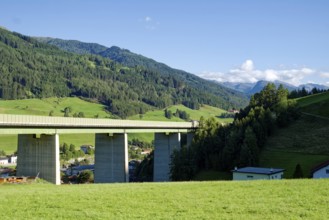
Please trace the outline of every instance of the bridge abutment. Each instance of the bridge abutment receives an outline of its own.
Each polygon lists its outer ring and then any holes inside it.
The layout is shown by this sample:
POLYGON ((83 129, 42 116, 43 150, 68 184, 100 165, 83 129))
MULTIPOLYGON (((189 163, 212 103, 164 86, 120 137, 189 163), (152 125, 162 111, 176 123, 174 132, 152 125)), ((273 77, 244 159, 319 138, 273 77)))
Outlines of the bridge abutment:
POLYGON ((95 160, 94 183, 104 183, 125 182, 129 182, 128 159, 128 144, 127 133, 120 134, 96 134, 95 139, 95 160))
POLYGON ((155 133, 154 146, 155 144, 154 157, 154 166, 153 181, 155 182, 170 181, 170 168, 171 156, 174 150, 176 149, 180 149, 181 145, 181 134, 179 133, 155 133))
POLYGON ((17 172, 17 176, 37 176, 57 185, 60 185, 60 171, 59 148, 59 134, 49 135, 39 135, 41 136, 30 134, 18 134, 18 149, 17 172))

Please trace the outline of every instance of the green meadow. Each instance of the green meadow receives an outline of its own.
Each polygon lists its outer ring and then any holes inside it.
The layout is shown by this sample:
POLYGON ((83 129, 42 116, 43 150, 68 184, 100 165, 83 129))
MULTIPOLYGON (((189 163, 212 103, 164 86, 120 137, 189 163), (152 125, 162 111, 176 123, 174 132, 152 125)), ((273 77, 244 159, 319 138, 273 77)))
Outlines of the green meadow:
POLYGON ((302 107, 303 112, 306 112, 311 114, 318 115, 324 117, 328 117, 328 122, 329 120, 329 92, 324 92, 326 93, 322 93, 304 97, 297 99, 297 103, 298 103, 300 107, 302 107))
POLYGON ((2 200, 0 204, 1 219, 262 219, 284 220, 289 219, 329 219, 328 205, 329 199, 329 180, 288 180, 264 181, 249 181, 233 182, 229 181, 153 183, 115 184, 68 185, 56 186, 48 184, 6 185, 0 186, 0 192, 2 200))

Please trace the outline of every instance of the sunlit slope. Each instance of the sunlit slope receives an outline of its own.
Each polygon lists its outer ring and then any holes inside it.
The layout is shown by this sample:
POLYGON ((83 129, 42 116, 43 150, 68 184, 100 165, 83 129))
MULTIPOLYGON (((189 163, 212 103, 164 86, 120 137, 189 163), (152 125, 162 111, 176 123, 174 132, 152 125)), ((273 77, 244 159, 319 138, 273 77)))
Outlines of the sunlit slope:
POLYGON ((300 118, 287 127, 275 131, 273 135, 269 138, 261 155, 261 165, 269 167, 280 167, 286 169, 285 176, 287 178, 291 178, 297 164, 300 164, 304 173, 304 177, 309 177, 311 174, 311 169, 316 165, 324 161, 329 160, 329 92, 326 92, 297 99, 297 102, 301 109, 302 114, 300 118))
POLYGON ((329 92, 324 92, 326 93, 322 93, 304 97, 297 99, 298 106, 299 105, 302 109, 302 111, 308 113, 321 116, 328 117, 329 119, 329 92))

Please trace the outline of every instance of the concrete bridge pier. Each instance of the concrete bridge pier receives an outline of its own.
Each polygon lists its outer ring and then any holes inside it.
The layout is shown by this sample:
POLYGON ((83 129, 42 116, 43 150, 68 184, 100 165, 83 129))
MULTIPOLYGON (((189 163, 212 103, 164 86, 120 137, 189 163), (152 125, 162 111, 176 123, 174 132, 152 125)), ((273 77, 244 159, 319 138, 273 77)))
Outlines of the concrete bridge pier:
POLYGON ((181 145, 181 134, 179 133, 155 133, 154 146, 155 144, 154 157, 154 168, 153 181, 155 182, 170 181, 170 168, 171 156, 174 150, 176 149, 180 149, 181 145))
POLYGON ((104 134, 100 133, 95 135, 95 159, 94 182, 97 183, 104 183, 125 182, 129 182, 128 157, 128 142, 127 133, 117 134, 104 134))
POLYGON ((17 172, 17 176, 35 176, 39 175, 39 177, 57 185, 60 185, 60 171, 59 148, 59 134, 49 135, 18 134, 18 149, 17 172))

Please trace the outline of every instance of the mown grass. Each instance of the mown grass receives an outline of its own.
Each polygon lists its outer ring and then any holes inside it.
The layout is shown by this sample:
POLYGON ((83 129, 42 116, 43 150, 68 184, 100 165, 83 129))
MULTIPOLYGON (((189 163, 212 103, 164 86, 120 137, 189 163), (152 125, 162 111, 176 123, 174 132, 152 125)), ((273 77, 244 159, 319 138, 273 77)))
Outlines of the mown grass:
MULTIPOLYGON (((77 148, 81 146, 82 145, 95 145, 95 135, 93 134, 61 134, 60 137, 60 144, 66 143, 69 144, 74 144, 77 148)), ((10 154, 14 153, 17 149, 17 135, 0 135, 0 150, 5 150, 6 154, 10 154)))
POLYGON ((63 110, 67 107, 71 107, 72 111, 70 115, 72 116, 75 113, 83 112, 86 118, 93 118, 97 115, 101 118, 109 117, 113 117, 110 113, 106 112, 104 105, 88 102, 83 100, 76 97, 71 98, 57 98, 35 99, 11 100, 4 100, 0 101, 0 114, 10 114, 31 115, 35 115, 48 116, 51 111, 53 111, 53 116, 64 116, 63 110))
POLYGON ((325 161, 329 160, 329 122, 326 120, 312 116, 303 115, 300 119, 294 122, 286 128, 276 130, 272 136, 270 136, 260 156, 260 166, 269 167, 277 167, 286 169, 284 176, 286 178, 292 178, 293 173, 297 164, 301 165, 305 177, 309 177, 312 168, 317 165, 325 161))
POLYGON ((329 121, 329 92, 324 92, 326 93, 322 93, 304 97, 302 98, 297 99, 297 102, 300 107, 302 107, 302 111, 316 115, 327 117, 329 121))
MULTIPOLYGON (((224 123, 229 123, 233 121, 233 119, 231 118, 223 119, 218 117, 223 113, 226 113, 226 111, 218 108, 206 105, 201 106, 199 110, 194 110, 186 107, 182 105, 175 105, 167 108, 170 112, 175 113, 177 109, 184 111, 190 115, 190 119, 194 120, 198 120, 202 117, 206 118, 205 119, 213 117, 219 122, 224 123)), ((164 114, 164 109, 160 110, 156 110, 150 111, 144 114, 141 119, 140 115, 136 115, 131 117, 129 117, 129 119, 136 120, 159 121, 168 121, 164 114)), ((173 116, 170 120, 171 121, 185 121, 177 117, 173 116)))
POLYGON ((328 207, 329 197, 329 180, 283 180, 281 181, 250 181, 232 182, 228 181, 208 182, 153 183, 125 184, 109 184, 75 185, 55 186, 46 184, 26 185, 10 185, 0 186, 2 202, 0 203, 1 219, 263 219, 329 219, 328 207))
POLYGON ((316 165, 328 160, 329 160, 329 155, 317 154, 310 154, 294 152, 281 151, 269 150, 265 150, 261 152, 260 163, 260 167, 266 167, 281 168, 285 169, 284 174, 284 178, 289 178, 287 179, 293 178, 293 174, 295 170, 297 164, 300 164, 303 172, 304 178, 311 178, 311 169, 315 167, 316 165))

